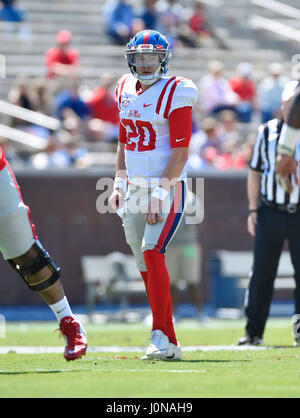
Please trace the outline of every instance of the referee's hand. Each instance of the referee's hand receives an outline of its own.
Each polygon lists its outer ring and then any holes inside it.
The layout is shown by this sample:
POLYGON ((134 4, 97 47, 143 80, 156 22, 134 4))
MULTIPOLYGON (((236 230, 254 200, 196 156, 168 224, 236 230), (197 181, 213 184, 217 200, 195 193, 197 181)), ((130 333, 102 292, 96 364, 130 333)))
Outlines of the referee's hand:
POLYGON ((255 235, 256 226, 257 222, 257 212, 251 212, 248 217, 247 224, 247 228, 250 235, 254 237, 255 235))

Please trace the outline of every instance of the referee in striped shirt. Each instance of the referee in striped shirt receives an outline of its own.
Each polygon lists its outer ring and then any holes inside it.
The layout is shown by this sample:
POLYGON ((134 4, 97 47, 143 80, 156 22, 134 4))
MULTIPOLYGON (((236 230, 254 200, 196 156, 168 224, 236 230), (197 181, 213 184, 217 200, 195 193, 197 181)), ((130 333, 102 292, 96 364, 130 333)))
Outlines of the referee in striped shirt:
MULTIPOLYGON (((296 287, 295 292, 295 314, 300 314, 300 241, 299 237, 300 223, 300 199, 299 186, 292 180, 293 190, 291 195, 282 187, 276 175, 275 170, 278 143, 284 119, 274 119, 259 127, 256 141, 254 145, 247 185, 249 207, 248 226, 248 231, 254 238, 254 258, 250 281, 245 300, 245 311, 247 319, 245 336, 239 340, 239 345, 257 345, 263 343, 263 335, 271 304, 274 285, 280 257, 285 241, 288 241, 291 259, 295 272, 296 287)), ((291 86, 287 85, 283 93, 282 102, 282 112, 283 118, 288 111, 295 88, 291 90, 291 86)), ((295 159, 300 161, 300 142, 299 140, 295 150, 295 159)), ((300 339, 295 335, 295 343, 300 345, 300 339)))

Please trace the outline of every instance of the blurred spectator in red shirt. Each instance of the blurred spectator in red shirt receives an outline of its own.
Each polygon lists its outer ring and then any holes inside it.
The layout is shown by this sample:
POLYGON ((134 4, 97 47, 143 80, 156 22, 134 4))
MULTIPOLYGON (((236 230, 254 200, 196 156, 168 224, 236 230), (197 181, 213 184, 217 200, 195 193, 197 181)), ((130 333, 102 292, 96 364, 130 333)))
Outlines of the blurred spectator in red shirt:
POLYGON ((100 119, 106 122, 109 122, 113 124, 118 124, 119 120, 119 113, 118 108, 111 90, 114 85, 114 78, 108 74, 103 74, 100 80, 100 86, 93 90, 89 99, 87 103, 91 111, 91 115, 93 118, 100 119))
POLYGON ((119 131, 119 111, 113 95, 112 89, 115 85, 115 79, 109 74, 103 74, 100 80, 100 86, 92 91, 90 96, 87 100, 87 104, 89 108, 92 119, 89 125, 91 138, 95 142, 117 142, 119 131))
POLYGON ((57 43, 56 47, 50 49, 46 52, 45 59, 45 63, 48 70, 47 77, 52 78, 56 76, 62 76, 66 77, 75 76, 79 63, 79 52, 71 47, 70 49, 70 44, 72 36, 71 32, 67 30, 62 30, 57 33, 56 38, 57 43))
POLYGON ((206 5, 203 1, 199 0, 194 0, 187 22, 188 32, 194 47, 210 46, 213 47, 215 43, 219 48, 228 49, 227 45, 225 44, 224 40, 217 32, 212 22, 207 10, 206 5))
POLYGON ((256 87, 254 82, 251 79, 252 68, 251 64, 247 63, 240 63, 237 68, 237 75, 231 79, 230 78, 230 83, 233 90, 239 96, 241 100, 250 102, 254 99, 256 91, 256 87))
POLYGON ((251 122, 252 117, 252 113, 255 107, 256 86, 254 81, 252 79, 252 68, 251 64, 247 63, 240 63, 237 68, 237 75, 229 80, 230 85, 233 91, 237 94, 239 98, 239 102, 236 107, 237 112, 239 117, 239 120, 246 123, 251 122))
POLYGON ((211 34, 207 26, 207 21, 205 13, 205 6, 201 1, 197 0, 196 0, 194 4, 194 8, 193 13, 189 20, 189 26, 195 35, 202 37, 209 37, 212 35, 211 34))

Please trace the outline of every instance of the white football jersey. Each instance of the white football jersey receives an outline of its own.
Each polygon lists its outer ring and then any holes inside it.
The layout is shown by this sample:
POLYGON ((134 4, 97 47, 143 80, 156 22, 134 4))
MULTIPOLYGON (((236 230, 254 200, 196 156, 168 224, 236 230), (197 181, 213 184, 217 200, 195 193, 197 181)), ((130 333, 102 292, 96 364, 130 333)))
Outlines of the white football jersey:
MULTIPOLYGON (((129 182, 133 184, 146 185, 148 187, 157 185, 169 160, 171 153, 171 149, 169 137, 169 123, 168 119, 173 110, 185 107, 193 107, 198 98, 198 92, 197 88, 193 82, 182 77, 170 76, 165 76, 145 91, 139 94, 136 90, 137 79, 131 74, 126 74, 120 78, 117 84, 116 91, 116 99, 120 113, 120 121, 126 130, 127 142, 125 148, 125 155, 126 165, 129 182)), ((178 179, 186 179, 186 166, 178 179)))

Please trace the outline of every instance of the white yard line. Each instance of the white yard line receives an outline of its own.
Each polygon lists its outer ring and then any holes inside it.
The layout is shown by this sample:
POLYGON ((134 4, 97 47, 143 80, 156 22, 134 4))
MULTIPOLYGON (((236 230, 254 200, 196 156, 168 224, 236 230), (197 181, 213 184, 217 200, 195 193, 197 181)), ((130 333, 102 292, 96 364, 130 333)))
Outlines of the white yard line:
MULTIPOLYGON (((0 346, 0 354, 16 353, 17 354, 48 354, 63 353, 64 347, 51 346, 47 347, 39 346, 35 347, 31 346, 0 346)), ((269 348, 274 348, 276 347, 260 346, 243 346, 226 345, 222 346, 188 346, 182 347, 182 352, 191 352, 200 351, 204 352, 223 351, 243 351, 247 350, 252 351, 258 351, 265 350, 269 348)), ((145 347, 140 347, 112 346, 92 346, 87 349, 87 353, 126 353, 124 352, 132 353, 136 352, 140 353, 145 351, 145 347)))
MULTIPOLYGON (((170 373, 207 373, 207 370, 172 370, 168 369, 162 370, 150 370, 144 369, 140 370, 136 369, 121 369, 117 371, 120 372, 118 371, 129 372, 149 372, 153 373, 157 372, 170 373)), ((109 371, 108 369, 107 371, 109 371)))

